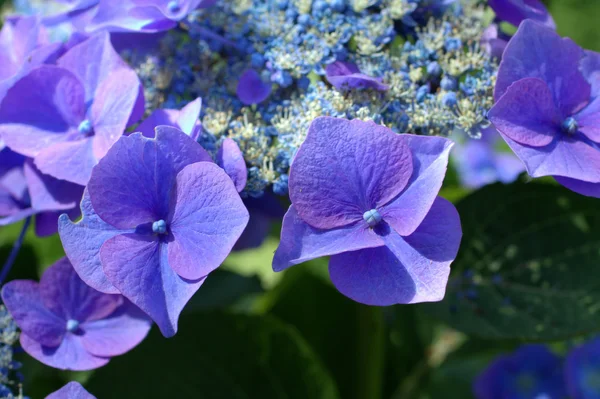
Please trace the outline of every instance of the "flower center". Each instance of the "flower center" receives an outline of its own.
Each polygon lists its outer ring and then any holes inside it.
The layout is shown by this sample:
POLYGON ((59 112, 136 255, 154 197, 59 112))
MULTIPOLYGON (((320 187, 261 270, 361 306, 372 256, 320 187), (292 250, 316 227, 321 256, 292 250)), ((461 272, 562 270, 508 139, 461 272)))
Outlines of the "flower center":
POLYGON ((73 319, 69 319, 66 324, 66 328, 68 332, 74 332, 78 329, 80 324, 79 321, 73 319))
POLYGON ((578 130, 578 124, 576 120, 572 117, 568 117, 562 122, 561 127, 562 131, 567 134, 570 135, 574 135, 578 130))
POLYGON ((93 127, 91 121, 87 119, 86 119, 80 123, 78 127, 78 131, 83 135, 89 135, 91 132, 92 134, 93 127))
POLYGON ((176 13, 180 11, 180 6, 179 1, 175 0, 171 0, 167 5, 168 10, 172 13, 176 13))
POLYGON ((152 229, 153 233, 158 234, 165 234, 167 230, 167 225, 165 221, 161 219, 152 223, 152 229))
POLYGON ((380 213, 379 213, 377 209, 371 209, 363 214, 363 218, 371 228, 377 225, 382 219, 382 217, 380 213))

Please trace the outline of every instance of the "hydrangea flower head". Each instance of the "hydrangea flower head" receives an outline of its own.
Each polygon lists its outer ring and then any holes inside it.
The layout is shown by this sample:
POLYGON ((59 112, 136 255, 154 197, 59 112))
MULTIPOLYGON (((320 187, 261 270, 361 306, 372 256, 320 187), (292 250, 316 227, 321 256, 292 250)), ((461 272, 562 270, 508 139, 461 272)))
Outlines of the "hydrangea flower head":
POLYGON ((569 397, 573 399, 595 399, 600 398, 600 338, 595 338, 583 345, 572 350, 568 355, 566 360, 565 375, 569 397))
POLYGON ((59 232, 67 255, 84 281, 98 290, 109 293, 121 293, 148 314, 158 325, 165 337, 176 334, 178 317, 185 304, 199 288, 208 274, 219 266, 229 253, 248 222, 248 213, 232 181, 224 171, 212 162, 210 155, 187 135, 174 127, 158 126, 154 140, 137 133, 119 139, 94 169, 82 203, 83 220, 74 225, 64 214, 59 221, 59 232))
POLYGON ((38 18, 33 17, 16 17, 6 18, 5 22, 0 33, 0 103, 9 88, 20 78, 33 68, 46 62, 56 55, 60 47, 59 45, 46 43, 45 33, 38 18))
POLYGON ((369 88, 381 91, 389 90, 389 86, 382 83, 383 79, 374 77, 361 73, 360 70, 356 64, 349 62, 337 61, 330 64, 325 68, 327 80, 335 87, 340 90, 358 89, 369 88))
POLYGON ((165 31, 173 28, 191 12, 199 8, 207 8, 215 4, 216 0, 99 0, 96 13, 91 20, 88 30, 92 31, 105 30, 113 32, 144 32, 149 33, 165 31))
POLYGON ((474 394, 477 399, 503 399, 507 398, 516 399, 561 399, 566 398, 566 391, 562 374, 562 360, 551 352, 543 345, 524 345, 511 354, 497 358, 476 380, 474 384, 474 394))
POLYGON ((515 26, 519 26, 522 21, 529 19, 539 22, 550 28, 554 29, 556 26, 552 17, 544 5, 541 0, 488 0, 489 6, 493 9, 496 14, 496 17, 500 20, 508 22, 515 26))
POLYGON ((600 197, 600 130, 597 125, 600 118, 600 103, 592 91, 592 87, 580 69, 581 61, 590 56, 569 39, 562 39, 553 30, 533 21, 525 20, 505 50, 499 70, 495 92, 496 103, 489 113, 489 118, 514 152, 525 164, 528 173, 534 177, 553 175, 558 182, 577 192, 600 197))
POLYGON ((458 215, 452 204, 437 196, 445 175, 451 142, 444 138, 394 134, 390 129, 371 122, 324 117, 319 117, 312 123, 306 138, 292 164, 289 181, 291 205, 284 218, 280 244, 275 254, 273 266, 275 272, 308 260, 331 255, 329 270, 332 281, 339 291, 358 302, 375 305, 437 301, 443 298, 450 269, 449 265, 455 258, 461 238, 461 229, 458 215))
POLYGON ((120 295, 111 295, 98 292, 84 283, 75 272, 68 259, 63 258, 44 272, 40 283, 27 280, 17 280, 7 283, 2 290, 2 299, 21 330, 20 342, 24 350, 30 355, 43 363, 59 369, 82 370, 92 369, 105 365, 112 357, 120 355, 130 350, 143 340, 151 327, 151 322, 143 313, 120 295))
POLYGON ((127 125, 139 118, 143 112, 143 95, 140 82, 136 74, 119 56, 112 47, 108 34, 99 34, 74 47, 59 59, 57 66, 44 65, 34 69, 12 86, 0 107, 0 134, 6 145, 16 152, 34 159, 36 165, 43 173, 84 186, 88 182, 93 166, 104 156, 110 147, 123 133, 127 125))
POLYGON ((96 399, 96 397, 92 395, 83 388, 78 382, 72 381, 67 384, 63 387, 57 391, 47 396, 46 399, 96 399))

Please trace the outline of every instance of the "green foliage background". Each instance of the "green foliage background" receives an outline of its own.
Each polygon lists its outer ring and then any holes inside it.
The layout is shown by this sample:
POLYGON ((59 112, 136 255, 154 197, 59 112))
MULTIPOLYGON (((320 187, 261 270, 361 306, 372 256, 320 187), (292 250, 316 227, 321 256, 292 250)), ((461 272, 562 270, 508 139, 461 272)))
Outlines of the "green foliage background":
MULTIPOLYGON (((261 248, 231 255, 219 271, 212 274, 184 312, 180 324, 180 332, 174 339, 164 339, 155 328, 140 346, 96 372, 82 373, 55 371, 22 354, 25 393, 33 399, 40 399, 72 379, 83 382, 98 398, 219 398, 404 399, 471 398, 471 382, 496 354, 512 350, 525 340, 548 342, 561 354, 567 346, 600 329, 600 316, 597 266, 600 260, 600 212, 597 201, 576 195, 549 181, 530 183, 525 177, 511 186, 495 185, 471 194, 457 186, 451 170, 441 194, 456 203, 463 221, 464 237, 445 300, 436 304, 374 308, 357 304, 338 293, 329 282, 325 260, 314 261, 275 275, 269 266, 278 239, 279 225, 261 248)), ((551 0, 547 2, 562 35, 569 36, 588 49, 600 50, 600 0, 551 0)), ((58 237, 36 238, 30 230, 10 277, 37 279, 44 269, 64 255, 58 237)), ((21 226, 0 227, 0 259, 6 258, 21 226)))

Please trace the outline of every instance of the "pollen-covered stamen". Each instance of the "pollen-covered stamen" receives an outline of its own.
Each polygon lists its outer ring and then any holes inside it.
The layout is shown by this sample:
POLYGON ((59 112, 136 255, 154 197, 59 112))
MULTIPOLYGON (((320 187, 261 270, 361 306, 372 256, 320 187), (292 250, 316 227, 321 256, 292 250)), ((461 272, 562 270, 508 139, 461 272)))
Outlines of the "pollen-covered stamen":
POLYGON ((381 223, 382 217, 380 213, 379 213, 377 209, 371 209, 363 214, 363 218, 371 228, 372 227, 376 226, 380 221, 381 223))
POLYGON ((152 229, 153 233, 158 234, 165 234, 167 231, 167 225, 165 221, 161 219, 152 223, 152 229))
POLYGON ((178 13, 181 9, 180 5, 178 0, 171 0, 167 5, 167 9, 172 13, 178 13))
POLYGON ((573 135, 577 132, 579 127, 577 121, 572 117, 568 117, 562 122, 561 127, 562 131, 565 133, 569 135, 573 135))
POLYGON ((68 332, 74 332, 78 330, 80 324, 79 321, 73 319, 69 319, 66 324, 66 328, 68 332))
POLYGON ((86 119, 80 123, 78 127, 78 132, 84 135, 88 135, 93 132, 93 127, 91 121, 88 119, 86 119))

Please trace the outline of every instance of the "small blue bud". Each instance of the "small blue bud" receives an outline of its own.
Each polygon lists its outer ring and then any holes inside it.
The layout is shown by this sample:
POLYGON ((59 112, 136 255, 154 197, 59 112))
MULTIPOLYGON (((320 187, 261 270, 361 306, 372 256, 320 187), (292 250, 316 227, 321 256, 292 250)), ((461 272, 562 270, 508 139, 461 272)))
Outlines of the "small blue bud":
POLYGON ((167 5, 167 9, 172 13, 176 13, 180 11, 180 8, 179 1, 175 0, 171 0, 167 5))
POLYGON ((441 75, 442 71, 442 70, 439 64, 435 61, 431 62, 427 65, 427 74, 431 76, 437 77, 437 76, 441 75))
POLYGON ((574 135, 578 130, 578 126, 579 128, 577 121, 572 117, 568 117, 562 122, 561 127, 562 131, 567 134, 570 135, 574 135))
POLYGON ((278 195, 283 196, 287 195, 288 193, 288 176, 284 174, 279 177, 273 184, 273 192, 278 195))
POLYGON ((66 328, 68 332, 74 332, 78 329, 80 324, 79 321, 73 319, 69 319, 66 324, 66 328))
POLYGON ((93 128, 91 121, 88 119, 86 119, 80 123, 78 127, 78 130, 80 134, 86 135, 90 134, 92 132, 93 128))
POLYGON ((254 68, 262 68, 265 62, 265 59, 263 55, 259 53, 255 52, 257 53, 253 53, 251 57, 251 63, 254 68))
POLYGON ((446 92, 442 97, 442 101, 441 99, 442 104, 446 106, 451 108, 457 105, 457 96, 455 92, 446 92))
POLYGON ((380 221, 381 223, 382 217, 380 213, 379 213, 377 209, 371 209, 363 214, 363 218, 371 228, 372 227, 376 226, 380 221))
POLYGON ((165 221, 161 219, 152 223, 152 229, 153 233, 158 234, 165 234, 167 230, 167 225, 165 221))
POLYGON ((448 37, 450 38, 446 38, 444 46, 446 51, 454 51, 460 49, 462 46, 462 41, 458 38, 452 37, 448 37))
POLYGON ((448 76, 444 76, 441 81, 440 83, 440 87, 444 90, 449 91, 455 90, 457 87, 457 83, 456 79, 453 78, 448 76))
POLYGON ((416 101, 418 102, 422 102, 425 98, 428 93, 429 95, 430 89, 428 85, 423 85, 418 88, 416 92, 416 101))
POLYGON ((308 25, 310 22, 310 16, 306 14, 303 14, 298 17, 298 23, 301 25, 308 25))

